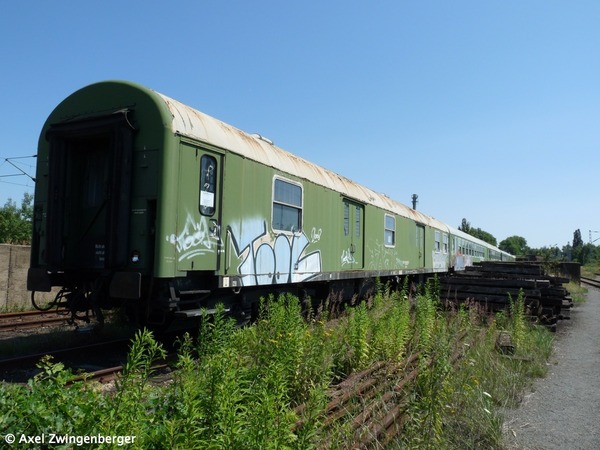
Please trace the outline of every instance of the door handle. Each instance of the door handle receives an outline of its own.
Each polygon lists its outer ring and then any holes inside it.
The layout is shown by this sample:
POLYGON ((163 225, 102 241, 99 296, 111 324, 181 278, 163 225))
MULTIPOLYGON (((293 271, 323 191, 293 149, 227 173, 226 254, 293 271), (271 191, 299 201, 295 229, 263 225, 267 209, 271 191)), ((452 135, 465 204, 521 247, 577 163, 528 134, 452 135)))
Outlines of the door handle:
POLYGON ((217 220, 215 219, 210 219, 211 226, 209 228, 210 231, 212 236, 216 237, 220 237, 220 225, 219 225, 217 220))

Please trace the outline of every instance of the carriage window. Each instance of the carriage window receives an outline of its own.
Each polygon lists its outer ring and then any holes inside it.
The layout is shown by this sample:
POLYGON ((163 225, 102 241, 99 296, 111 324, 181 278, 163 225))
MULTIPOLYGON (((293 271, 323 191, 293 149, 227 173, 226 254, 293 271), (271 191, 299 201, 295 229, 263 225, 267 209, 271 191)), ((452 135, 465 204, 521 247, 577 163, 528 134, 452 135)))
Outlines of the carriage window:
POLYGON ((385 246, 394 246, 395 244, 396 224, 395 217, 385 214, 384 237, 384 242, 385 246))
POLYGON ((200 193, 199 209, 201 214, 207 216, 212 216, 215 212, 216 179, 217 162, 213 156, 203 155, 201 159, 200 193))
POLYGON ((434 238, 435 244, 435 251, 438 252, 441 250, 440 233, 440 232, 436 230, 435 233, 435 240, 434 238))
POLYGON ((443 234, 443 253, 448 253, 448 246, 449 248, 448 240, 448 236, 447 234, 443 234))
POLYGON ((272 226, 273 230, 296 232, 302 231, 302 186, 276 178, 274 182, 272 221, 272 226))

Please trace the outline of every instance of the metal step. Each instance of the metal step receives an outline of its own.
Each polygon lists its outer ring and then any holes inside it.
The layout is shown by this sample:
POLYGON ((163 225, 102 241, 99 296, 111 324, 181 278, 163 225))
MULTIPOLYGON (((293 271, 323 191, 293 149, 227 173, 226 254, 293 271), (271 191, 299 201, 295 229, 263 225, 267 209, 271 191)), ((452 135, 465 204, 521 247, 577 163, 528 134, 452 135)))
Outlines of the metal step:
POLYGON ((209 290, 189 290, 185 291, 179 291, 179 293, 181 296, 186 295, 192 295, 205 294, 209 294, 212 292, 209 290))

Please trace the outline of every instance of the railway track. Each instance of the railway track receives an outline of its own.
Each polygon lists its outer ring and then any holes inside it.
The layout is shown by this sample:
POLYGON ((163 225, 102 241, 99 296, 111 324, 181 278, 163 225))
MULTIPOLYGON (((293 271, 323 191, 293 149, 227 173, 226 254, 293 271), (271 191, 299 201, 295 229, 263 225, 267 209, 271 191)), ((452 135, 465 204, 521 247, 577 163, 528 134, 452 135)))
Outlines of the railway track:
POLYGON ((580 279, 581 283, 590 286, 600 289, 600 281, 594 279, 581 276, 580 279))
POLYGON ((98 352, 104 348, 125 347, 131 342, 130 338, 125 338, 121 339, 116 339, 108 341, 98 342, 86 345, 76 346, 45 352, 20 356, 6 359, 0 359, 0 365, 4 365, 24 363, 31 361, 37 361, 42 357, 46 355, 50 355, 54 357, 59 357, 64 358, 76 353, 93 352, 98 352))
MULTIPOLYGON (((95 363, 99 366, 104 366, 98 369, 91 370, 85 360, 78 362, 81 356, 72 356, 78 353, 89 351, 97 352, 108 351, 114 347, 120 348, 126 341, 115 340, 108 342, 87 346, 76 347, 62 350, 57 352, 52 352, 52 356, 63 362, 76 373, 66 384, 71 385, 78 382, 93 381, 106 384, 118 378, 124 371, 124 364, 109 366, 103 363, 95 363), (81 368, 87 366, 88 368, 81 368)), ((19 383, 24 383, 32 376, 33 368, 46 354, 36 354, 0 361, 0 380, 19 383)), ((166 359, 151 366, 150 371, 159 379, 169 375, 171 371, 169 363, 176 359, 171 355, 166 359)), ((124 351, 121 360, 125 361, 126 355, 124 351)))
MULTIPOLYGON (((337 422, 343 421, 349 416, 355 416, 349 425, 354 434, 354 440, 349 448, 374 448, 379 441, 385 445, 391 442, 393 438, 401 432, 407 419, 407 409, 409 402, 407 394, 411 389, 406 387, 415 382, 421 370, 434 364, 434 357, 424 358, 419 352, 408 356, 402 363, 379 362, 360 372, 353 374, 330 389, 328 393, 329 401, 326 408, 323 426, 326 431, 337 422)), ((454 343, 454 349, 448 362, 454 366, 464 355, 467 346, 466 334, 461 334, 454 343)), ((304 403, 295 408, 295 412, 299 414, 307 407, 304 403)), ((320 446, 327 448, 332 444, 326 437, 320 446)), ((304 423, 300 419, 294 426, 293 431, 300 429, 304 423)), ((483 339, 483 333, 471 339, 483 339)))
MULTIPOLYGON (((36 366, 43 357, 50 355, 57 361, 63 362, 65 366, 70 367, 75 371, 82 369, 89 374, 80 376, 89 379, 95 379, 106 381, 111 377, 118 375, 122 369, 121 364, 126 358, 130 338, 108 340, 91 344, 75 346, 46 352, 22 355, 12 358, 0 359, 0 380, 12 382, 26 382, 36 370, 36 366), (104 368, 99 370, 89 370, 90 366, 104 368), (111 366, 110 370, 105 368, 111 366)), ((74 381, 78 381, 77 377, 74 381)))
POLYGON ((66 324, 68 317, 65 310, 56 310, 52 312, 46 311, 29 311, 6 313, 0 314, 0 332, 16 331, 17 330, 49 326, 64 323, 66 324))
MULTIPOLYGON (((105 384, 116 379, 122 373, 124 369, 123 365, 116 366, 105 368, 79 374, 72 379, 67 383, 68 385, 82 381, 88 381, 93 380, 105 384)), ((169 364, 163 363, 165 364, 155 364, 150 367, 150 371, 154 373, 169 369, 169 364)))

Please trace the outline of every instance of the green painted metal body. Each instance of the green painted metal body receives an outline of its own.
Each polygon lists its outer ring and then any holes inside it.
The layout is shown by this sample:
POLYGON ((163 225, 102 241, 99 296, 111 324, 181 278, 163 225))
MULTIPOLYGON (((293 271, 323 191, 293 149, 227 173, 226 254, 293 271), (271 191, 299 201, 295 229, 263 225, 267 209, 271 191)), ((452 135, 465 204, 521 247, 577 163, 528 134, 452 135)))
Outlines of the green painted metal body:
POLYGON ((64 283, 64 277, 116 276, 111 285, 111 296, 126 298, 148 295, 155 280, 181 280, 176 288, 184 292, 211 292, 257 286, 280 285, 447 271, 458 252, 452 228, 288 153, 257 136, 251 136, 144 87, 128 82, 102 82, 79 90, 58 105, 45 124, 39 140, 32 267, 58 274, 51 284, 64 283))
MULTIPOLYGON (((51 239, 61 239, 57 254, 63 246, 77 248, 82 233, 97 235, 99 258, 106 242, 104 212, 91 211, 86 220, 71 224, 85 209, 86 199, 76 197, 87 189, 95 190, 97 196, 112 198, 119 194, 116 190, 107 193, 111 174, 123 164, 130 164, 129 177, 129 195, 127 200, 127 216, 124 220, 128 225, 122 232, 128 233, 124 240, 130 250, 136 247, 144 255, 151 255, 155 250, 151 228, 172 222, 174 218, 163 209, 159 203, 173 201, 177 193, 171 184, 163 182, 169 173, 177 173, 169 154, 177 151, 177 138, 165 132, 165 126, 170 120, 168 113, 153 93, 130 83, 108 82, 87 87, 71 95, 56 108, 46 121, 39 140, 37 178, 35 194, 35 209, 37 213, 34 230, 34 252, 32 256, 32 266, 58 266, 78 268, 79 264, 75 253, 68 255, 57 264, 47 261, 46 251, 51 239), (49 137, 54 126, 82 123, 85 130, 86 125, 118 113, 120 111, 134 112, 135 117, 130 116, 125 120, 133 120, 132 141, 130 148, 126 149, 128 161, 113 161, 110 156, 104 160, 90 161, 86 154, 84 131, 81 137, 77 131, 67 132, 69 142, 83 140, 84 145, 80 148, 66 150, 68 163, 72 163, 76 152, 78 161, 61 171, 52 165, 59 150, 52 147, 49 137), (51 203, 57 195, 63 195, 65 204, 60 217, 51 216, 51 220, 58 222, 61 229, 52 236, 48 235, 48 213, 52 211, 51 203), (86 170, 99 178, 95 186, 86 185, 86 170), (94 173, 94 163, 107 165, 106 170, 94 173), (161 216, 164 210, 165 216, 154 219, 151 214, 161 216), (56 191, 61 184, 67 188, 56 191)), ((152 258, 143 258, 135 268, 149 273, 154 270, 152 258)), ((110 130, 102 130, 99 134, 105 134, 107 143, 102 150, 107 154, 112 151, 113 139, 110 130)), ((102 261, 97 261, 97 269, 101 270, 106 268, 102 261)), ((86 143, 93 142, 99 138, 92 136, 86 143)), ((95 268, 88 262, 83 267, 95 268)), ((171 250, 169 246, 163 245, 165 251, 171 250)), ((62 255, 55 255, 54 259, 59 260, 62 255)), ((128 263, 121 261, 121 268, 128 263)))

